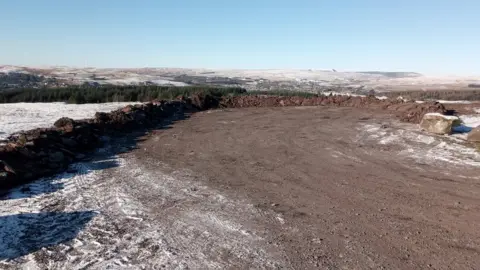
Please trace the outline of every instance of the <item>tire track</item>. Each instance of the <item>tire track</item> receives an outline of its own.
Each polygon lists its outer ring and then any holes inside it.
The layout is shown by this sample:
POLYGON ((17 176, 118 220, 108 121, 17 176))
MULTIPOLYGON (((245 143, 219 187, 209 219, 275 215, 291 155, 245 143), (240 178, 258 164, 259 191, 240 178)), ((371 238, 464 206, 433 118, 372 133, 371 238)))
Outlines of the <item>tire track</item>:
POLYGON ((96 214, 90 217, 81 215, 72 221, 71 216, 22 218, 11 217, 9 228, 0 228, 0 237, 4 235, 4 246, 10 245, 16 248, 12 250, 12 259, 0 259, 0 268, 56 269, 157 269, 162 268, 195 269, 208 268, 214 269, 251 267, 269 269, 284 266, 282 253, 269 247, 264 239, 265 231, 255 221, 268 219, 276 222, 274 214, 261 212, 246 201, 226 197, 218 191, 205 186, 188 171, 176 171, 166 174, 170 169, 166 166, 153 160, 137 161, 134 154, 114 155, 128 144, 128 138, 107 143, 107 147, 99 150, 93 160, 71 165, 68 171, 55 177, 42 179, 18 188, 9 194, 8 200, 0 201, 0 216, 26 211, 30 213, 51 212, 68 214, 78 210, 96 214), (26 241, 50 244, 23 254, 17 252, 26 241), (72 223, 77 223, 79 228, 72 239, 58 238, 70 230, 72 223), (35 228, 42 228, 45 232, 40 242, 35 235, 35 228))

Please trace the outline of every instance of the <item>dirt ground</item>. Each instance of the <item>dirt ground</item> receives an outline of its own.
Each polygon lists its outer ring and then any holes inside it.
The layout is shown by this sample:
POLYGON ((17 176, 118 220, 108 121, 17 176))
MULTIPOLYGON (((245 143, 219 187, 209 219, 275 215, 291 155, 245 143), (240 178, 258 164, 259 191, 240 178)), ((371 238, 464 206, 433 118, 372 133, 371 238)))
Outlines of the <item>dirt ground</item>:
POLYGON ((455 136, 434 136, 420 132, 417 125, 399 122, 397 117, 373 110, 321 106, 311 107, 246 108, 206 111, 194 114, 184 120, 181 111, 163 124, 166 128, 148 132, 133 132, 131 137, 110 138, 91 158, 71 165, 66 172, 53 177, 40 179, 11 190, 0 198, 0 269, 322 269, 478 269, 480 236, 478 225, 480 218, 480 153, 455 136))
MULTIPOLYGON (((238 268, 344 269, 474 269, 480 265, 480 233, 478 226, 480 219, 480 182, 477 155, 463 156, 452 153, 446 154, 444 138, 427 136, 417 131, 414 125, 400 124, 387 115, 349 108, 292 107, 288 108, 257 108, 208 111, 192 115, 190 119, 178 122, 171 128, 154 132, 131 155, 150 171, 161 170, 153 160, 166 165, 161 168, 165 174, 180 170, 188 170, 198 182, 220 191, 226 197, 252 206, 253 215, 231 212, 242 228, 248 228, 264 243, 263 250, 279 261, 272 265, 259 265, 254 255, 240 257, 228 250, 232 243, 226 237, 223 252, 210 255, 225 268, 238 268)), ((158 211, 171 216, 199 206, 178 201, 168 205, 158 204, 158 211)), ((225 202, 225 209, 219 208, 228 220, 229 205, 225 202)))

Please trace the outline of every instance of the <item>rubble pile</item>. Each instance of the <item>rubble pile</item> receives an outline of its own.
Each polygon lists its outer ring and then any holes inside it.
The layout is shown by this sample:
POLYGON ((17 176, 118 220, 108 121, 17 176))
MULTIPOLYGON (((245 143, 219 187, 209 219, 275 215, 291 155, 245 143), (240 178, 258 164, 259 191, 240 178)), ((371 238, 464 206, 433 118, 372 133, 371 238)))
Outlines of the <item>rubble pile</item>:
POLYGON ((161 101, 128 106, 108 113, 96 113, 94 119, 76 120, 65 117, 61 118, 54 123, 54 127, 29 130, 12 134, 4 144, 0 146, 0 189, 9 188, 41 177, 55 174, 65 170, 69 164, 85 158, 88 153, 102 145, 102 136, 117 136, 124 132, 129 132, 135 129, 153 127, 164 119, 172 116, 180 110, 187 110, 194 111, 196 108, 183 101, 173 101, 169 102, 161 101))
POLYGON ((417 103, 413 101, 406 101, 394 99, 378 99, 373 96, 364 97, 335 95, 312 97, 284 96, 239 96, 229 97, 222 100, 221 105, 234 108, 253 107, 270 107, 293 106, 328 106, 349 107, 375 109, 385 110, 390 111, 398 116, 402 122, 419 123, 426 113, 438 113, 445 114, 446 110, 444 106, 437 102, 433 102, 417 103))

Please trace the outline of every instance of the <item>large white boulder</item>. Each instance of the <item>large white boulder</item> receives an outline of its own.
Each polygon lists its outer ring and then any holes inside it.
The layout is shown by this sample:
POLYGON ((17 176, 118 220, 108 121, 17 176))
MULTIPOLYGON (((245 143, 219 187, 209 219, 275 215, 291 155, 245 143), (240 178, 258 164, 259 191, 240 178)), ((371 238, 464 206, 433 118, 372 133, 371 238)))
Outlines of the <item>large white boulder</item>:
POLYGON ((438 134, 448 134, 452 133, 452 127, 456 126, 461 124, 461 120, 455 116, 449 116, 443 115, 439 113, 428 113, 424 115, 424 116, 419 126, 424 130, 431 133, 438 134))

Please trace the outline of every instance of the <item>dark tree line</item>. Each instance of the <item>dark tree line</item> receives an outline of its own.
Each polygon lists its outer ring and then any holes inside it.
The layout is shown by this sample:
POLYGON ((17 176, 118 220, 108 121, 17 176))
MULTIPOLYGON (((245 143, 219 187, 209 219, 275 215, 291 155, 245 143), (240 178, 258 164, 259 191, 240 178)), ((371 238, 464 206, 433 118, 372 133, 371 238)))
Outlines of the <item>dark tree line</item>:
POLYGON ((476 101, 480 100, 480 90, 451 90, 453 91, 443 90, 435 91, 397 91, 382 93, 378 95, 385 95, 391 98, 395 98, 399 96, 406 98, 417 100, 461 100, 476 101))
POLYGON ((217 96, 236 95, 245 93, 246 89, 240 88, 201 86, 182 87, 166 86, 106 86, 98 87, 77 86, 73 87, 34 89, 19 89, 4 91, 0 91, 0 103, 33 102, 65 102, 78 104, 89 103, 122 102, 147 101, 155 99, 173 99, 179 96, 187 96, 197 93, 203 93, 217 96))

